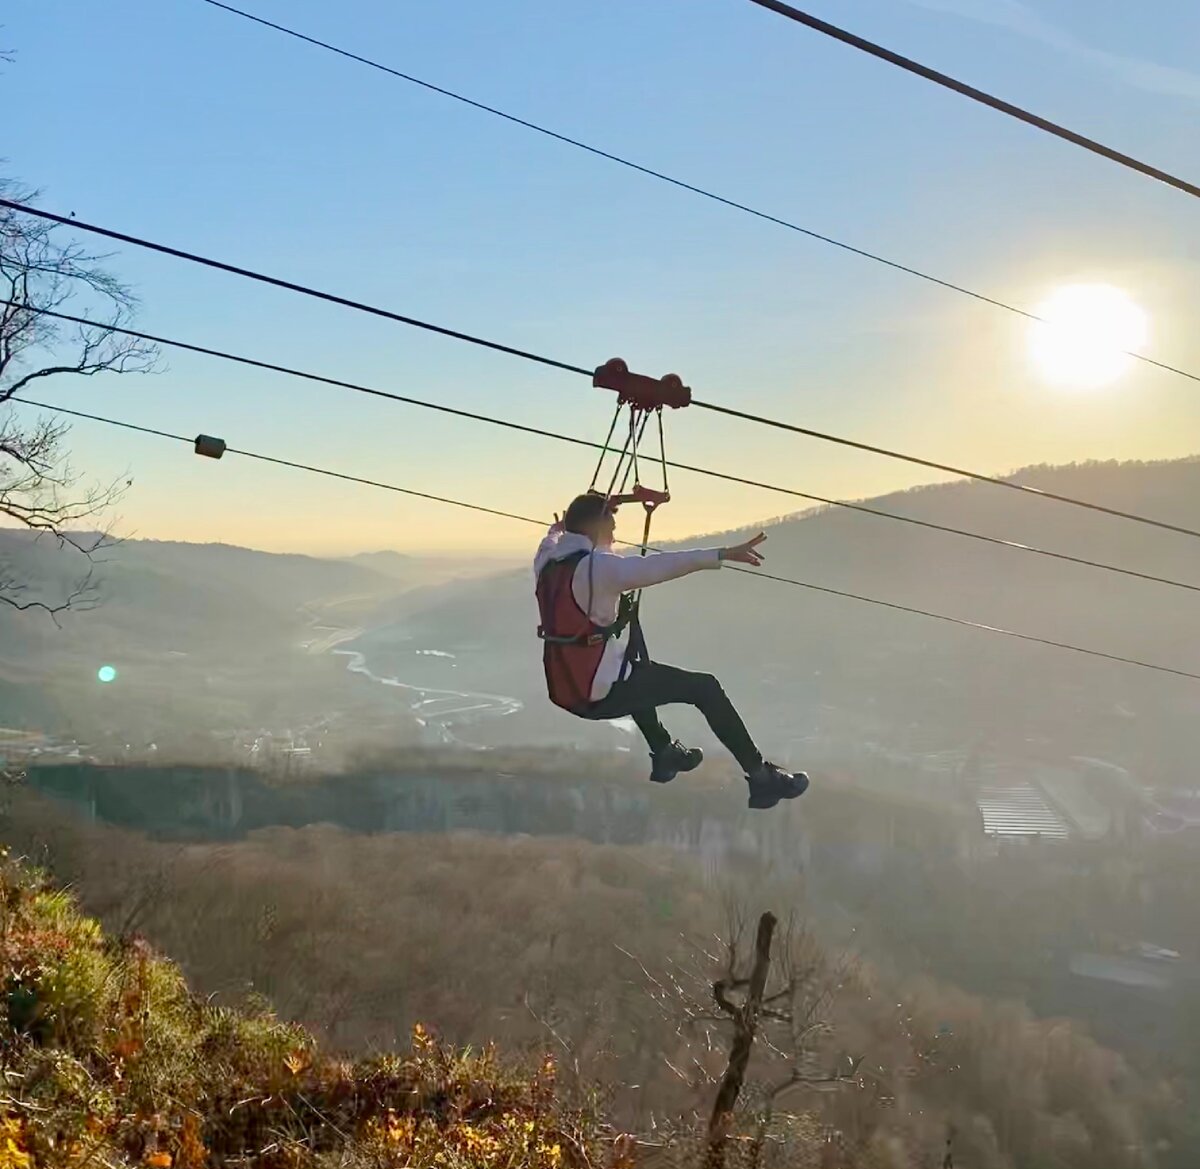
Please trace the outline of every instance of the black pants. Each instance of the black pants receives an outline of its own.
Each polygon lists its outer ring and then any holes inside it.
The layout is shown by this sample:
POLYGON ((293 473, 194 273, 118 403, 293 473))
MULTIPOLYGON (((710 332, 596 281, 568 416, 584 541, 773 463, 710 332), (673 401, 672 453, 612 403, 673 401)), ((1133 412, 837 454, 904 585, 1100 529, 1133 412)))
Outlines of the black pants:
POLYGON ((653 752, 660 751, 671 743, 671 737, 658 719, 657 707, 682 703, 696 707, 704 717, 715 735, 748 774, 762 763, 762 757, 739 715, 716 678, 709 674, 687 671, 663 664, 642 661, 635 664, 629 678, 614 684, 606 696, 588 708, 585 717, 598 720, 632 717, 653 752))

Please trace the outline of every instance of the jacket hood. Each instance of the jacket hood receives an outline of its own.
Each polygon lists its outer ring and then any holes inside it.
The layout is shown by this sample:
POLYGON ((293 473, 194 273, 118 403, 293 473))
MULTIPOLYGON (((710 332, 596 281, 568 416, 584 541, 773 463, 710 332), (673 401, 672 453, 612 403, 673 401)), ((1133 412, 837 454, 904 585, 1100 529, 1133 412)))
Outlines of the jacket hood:
POLYGON ((595 546, 588 537, 580 533, 562 532, 554 539, 546 539, 538 551, 534 565, 535 576, 540 574, 542 570, 547 564, 581 552, 591 552, 595 546))

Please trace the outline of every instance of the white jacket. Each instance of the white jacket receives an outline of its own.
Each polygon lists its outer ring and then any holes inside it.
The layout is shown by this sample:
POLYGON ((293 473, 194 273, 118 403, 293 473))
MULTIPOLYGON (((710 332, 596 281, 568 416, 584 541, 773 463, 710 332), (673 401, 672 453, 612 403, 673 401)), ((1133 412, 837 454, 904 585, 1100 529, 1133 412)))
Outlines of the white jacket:
MULTIPOLYGON (((595 548, 589 538, 581 534, 551 530, 539 545, 534 563, 535 580, 547 564, 582 551, 591 553, 580 560, 573 577, 573 596, 582 611, 597 625, 609 625, 617 619, 621 594, 684 576, 699 570, 720 568, 722 562, 719 548, 658 553, 622 555, 605 548, 595 548)), ((601 700, 621 677, 629 636, 627 629, 608 641, 593 682, 591 701, 601 700)))

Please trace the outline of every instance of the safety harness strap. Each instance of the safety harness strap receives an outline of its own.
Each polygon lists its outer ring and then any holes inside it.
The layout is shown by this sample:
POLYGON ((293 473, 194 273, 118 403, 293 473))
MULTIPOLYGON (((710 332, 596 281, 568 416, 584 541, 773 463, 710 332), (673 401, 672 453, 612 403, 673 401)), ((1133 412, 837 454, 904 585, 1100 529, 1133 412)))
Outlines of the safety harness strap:
POLYGON ((636 608, 631 594, 623 594, 620 600, 618 617, 614 622, 606 626, 596 626, 594 632, 575 636, 561 636, 548 633, 540 624, 537 632, 540 639, 551 644, 565 645, 593 646, 621 635, 631 624, 640 629, 637 625, 636 608))
MULTIPOLYGON (((604 626, 593 625, 593 632, 572 636, 555 635, 545 630, 542 624, 538 626, 538 638, 551 644, 562 645, 595 646, 622 634, 632 622, 636 627, 637 619, 637 606, 633 594, 623 594, 619 601, 617 618, 611 624, 604 626)), ((553 566, 576 565, 590 553, 586 549, 559 560, 553 561, 544 568, 542 572, 553 566)), ((564 572, 564 579, 571 580, 564 572)))

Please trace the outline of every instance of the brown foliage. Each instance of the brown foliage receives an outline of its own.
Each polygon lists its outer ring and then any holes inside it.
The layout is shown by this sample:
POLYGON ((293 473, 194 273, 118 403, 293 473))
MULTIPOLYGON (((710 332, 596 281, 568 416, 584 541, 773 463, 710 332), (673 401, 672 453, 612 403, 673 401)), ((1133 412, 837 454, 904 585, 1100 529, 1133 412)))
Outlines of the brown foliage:
MULTIPOLYGON (((717 900, 690 865, 657 850, 591 846, 575 841, 405 835, 356 836, 327 827, 262 832, 232 847, 155 844, 115 830, 83 825, 23 791, 15 797, 6 835, 37 856, 45 844, 59 874, 77 882, 89 905, 117 930, 138 929, 181 961, 198 988, 242 999, 251 991, 270 996, 286 1017, 305 1020, 347 1050, 377 1051, 403 1041, 414 1021, 429 1020, 456 1042, 502 1041, 507 1049, 536 1051, 553 1044, 570 1100, 592 1100, 615 1119, 676 1153, 695 1128, 692 1111, 708 1112, 724 1049, 700 1054, 708 1076, 679 1077, 695 1046, 645 993, 644 977, 618 944, 653 970, 675 969, 697 952, 680 937, 717 939, 723 928, 717 900)), ((979 998, 927 980, 909 984, 867 968, 822 1003, 820 1015, 837 1045, 814 1048, 799 1081, 777 1096, 770 1125, 756 1136, 758 1164, 786 1154, 791 1139, 829 1169, 913 1169, 942 1163, 951 1127, 953 1163, 975 1169, 1137 1169, 1186 1164, 1185 1112, 1173 1088, 1135 1070, 1068 1020, 1039 1020, 1018 1004, 979 998), (827 1091, 808 1080, 828 1077, 837 1051, 861 1057, 852 1082, 827 1091)), ((751 1119, 762 1114, 781 1070, 765 1052, 747 1071, 745 1106, 751 1119)), ((807 934, 796 950, 796 969, 840 969, 807 934)), ((784 904, 777 887, 769 904, 784 904)))

